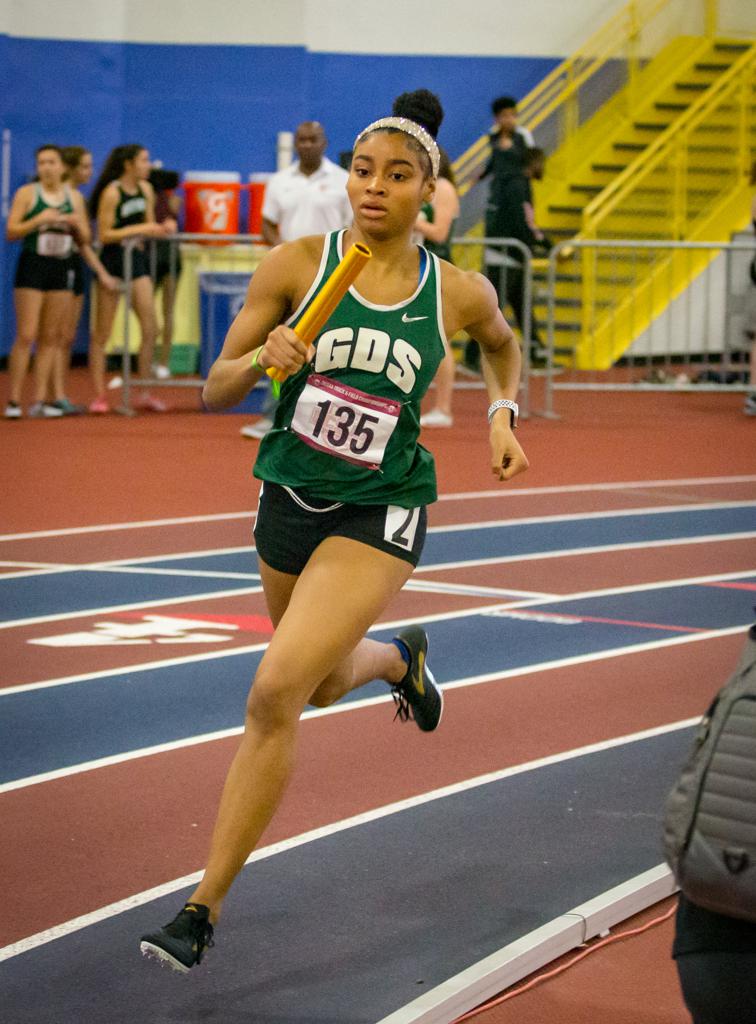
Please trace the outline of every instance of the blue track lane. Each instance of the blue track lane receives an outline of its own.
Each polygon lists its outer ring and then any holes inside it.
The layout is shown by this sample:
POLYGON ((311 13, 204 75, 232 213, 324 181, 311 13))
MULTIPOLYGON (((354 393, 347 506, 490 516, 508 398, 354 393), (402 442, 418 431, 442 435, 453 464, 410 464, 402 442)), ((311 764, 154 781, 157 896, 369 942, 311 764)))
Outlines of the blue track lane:
MULTIPOLYGON (((597 547, 751 532, 756 536, 756 504, 752 506, 631 515, 609 514, 599 518, 558 520, 544 523, 524 523, 513 521, 505 525, 476 528, 466 527, 429 533, 420 566, 577 549, 590 550, 597 547)), ((0 580, 0 619, 7 621, 36 616, 53 615, 158 599, 176 600, 202 593, 246 588, 255 580, 127 574, 112 572, 72 572, 0 580)), ((251 550, 140 563, 135 567, 190 571, 257 573, 256 554, 251 550)))
POLYGON ((10 959, 2 965, 4 1018, 16 1024, 132 1024, 137 1021, 171 1024, 373 1024, 474 963, 595 896, 662 862, 660 809, 691 740, 692 730, 682 730, 567 760, 470 789, 326 837, 257 862, 244 869, 228 899, 215 945, 201 966, 184 978, 139 958, 139 936, 172 918, 188 892, 166 896, 10 959))
MULTIPOLYGON (((0 690, 0 783, 144 747, 240 726, 248 688, 262 652, 253 652, 141 671, 127 670, 90 680, 3 696, 0 690)), ((442 682, 497 672, 680 636, 661 627, 670 624, 703 629, 748 628, 753 620, 753 590, 688 585, 577 600, 543 602, 531 611, 625 620, 638 619, 659 624, 659 628, 638 627, 617 622, 554 622, 522 619, 482 612, 429 622, 430 658, 436 678, 442 682)), ((385 684, 375 682, 347 696, 346 701, 388 693, 385 684)), ((390 631, 381 630, 371 634, 378 639, 390 639, 390 631)))

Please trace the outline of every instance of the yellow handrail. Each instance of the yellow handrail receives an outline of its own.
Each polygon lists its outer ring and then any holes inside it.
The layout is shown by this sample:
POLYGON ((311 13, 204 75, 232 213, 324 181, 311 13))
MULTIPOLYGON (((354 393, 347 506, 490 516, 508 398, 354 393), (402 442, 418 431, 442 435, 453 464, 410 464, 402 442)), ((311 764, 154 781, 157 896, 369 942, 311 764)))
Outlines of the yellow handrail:
POLYGON ((600 225, 630 193, 638 185, 639 175, 644 175, 657 165, 662 156, 666 156, 672 147, 705 119, 719 105, 738 78, 756 67, 756 45, 752 45, 710 89, 697 100, 597 196, 583 210, 580 237, 595 237, 600 225))
MULTIPOLYGON (((531 131, 543 123, 545 119, 575 99, 579 89, 609 61, 622 53, 627 46, 636 40, 643 26, 670 4, 673 0, 632 0, 600 27, 585 43, 553 70, 519 102, 518 111, 521 123, 531 131)), ((482 136, 454 162, 453 168, 462 195, 470 186, 469 177, 481 161, 489 142, 488 136, 482 136)), ((633 45, 630 57, 630 76, 631 82, 637 72, 637 51, 633 45)), ((577 118, 573 118, 563 141, 568 141, 577 128, 577 118)), ((704 0, 710 8, 717 0, 704 0)))

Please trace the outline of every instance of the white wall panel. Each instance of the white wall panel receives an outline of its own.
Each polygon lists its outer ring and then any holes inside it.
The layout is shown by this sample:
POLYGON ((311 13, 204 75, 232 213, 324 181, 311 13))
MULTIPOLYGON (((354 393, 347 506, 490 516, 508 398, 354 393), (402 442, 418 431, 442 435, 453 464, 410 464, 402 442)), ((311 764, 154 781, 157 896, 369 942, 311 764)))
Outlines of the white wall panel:
MULTIPOLYGON (((162 43, 304 46, 314 52, 481 56, 556 56, 570 53, 616 11, 625 5, 625 0, 583 0, 578 4, 565 4, 563 0, 530 0, 526 5, 512 0, 384 0, 379 5, 373 0, 0 0, 0 31, 20 37, 162 43)), ((756 3, 752 0, 720 0, 720 23, 722 32, 756 33, 756 3)), ((681 6, 699 12, 702 0, 689 1, 681 6)))

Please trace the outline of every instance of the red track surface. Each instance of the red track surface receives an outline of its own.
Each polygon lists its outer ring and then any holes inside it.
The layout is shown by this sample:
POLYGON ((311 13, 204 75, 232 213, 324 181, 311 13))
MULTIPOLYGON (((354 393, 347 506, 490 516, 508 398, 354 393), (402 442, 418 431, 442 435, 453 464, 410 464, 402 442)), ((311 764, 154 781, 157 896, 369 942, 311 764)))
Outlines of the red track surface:
MULTIPOLYGON (((448 691, 444 728, 433 738, 391 724, 391 706, 381 704, 310 718, 302 726, 297 772, 279 814, 264 839, 269 842, 465 778, 700 714, 736 659, 743 640, 738 636, 711 639, 448 691)), ((0 794, 3 828, 3 876, 14 878, 24 898, 4 908, 0 946, 201 867, 222 781, 236 741, 234 737, 83 772, 0 794)), ((740 415, 737 395, 559 395, 560 422, 531 419, 520 432, 533 469, 494 498, 441 501, 432 510, 434 524, 754 499, 755 483, 679 485, 674 480, 756 474, 754 423, 740 415), (665 486, 529 495, 520 490, 612 482, 669 481, 665 486)), ((115 418, 3 423, 5 476, 15 484, 3 514, 3 534, 252 510, 258 487, 249 472, 257 444, 238 438, 239 417, 178 413, 129 421, 115 418)), ((686 1020, 666 957, 671 930, 667 927, 596 953, 596 959, 480 1017, 481 1022, 625 1024, 631 1020, 678 1024, 686 1020), (628 982, 634 973, 643 978, 643 991, 628 982)), ((518 561, 417 574, 416 578, 560 594, 696 576, 717 575, 752 568, 752 541, 727 541, 518 561)), ((0 545, 0 560, 75 564, 249 545, 249 518, 18 540, 0 545)), ((1 685, 10 686, 139 663, 146 657, 138 648, 52 649, 28 644, 29 638, 88 627, 103 616, 94 615, 2 631, 8 654, 1 685)), ((482 393, 469 391, 456 394, 456 427, 423 438, 437 456, 441 493, 491 490, 482 393)), ((387 619, 486 604, 499 600, 404 592, 386 613, 387 619)), ((203 610, 238 615, 239 598, 204 600, 203 610)), ((265 642, 263 626, 236 634, 227 646, 265 642)), ((159 614, 193 615, 191 601, 162 603, 159 614)), ((265 616, 260 594, 243 598, 244 615, 265 616)), ((149 658, 175 657, 175 650, 150 648, 149 658)))

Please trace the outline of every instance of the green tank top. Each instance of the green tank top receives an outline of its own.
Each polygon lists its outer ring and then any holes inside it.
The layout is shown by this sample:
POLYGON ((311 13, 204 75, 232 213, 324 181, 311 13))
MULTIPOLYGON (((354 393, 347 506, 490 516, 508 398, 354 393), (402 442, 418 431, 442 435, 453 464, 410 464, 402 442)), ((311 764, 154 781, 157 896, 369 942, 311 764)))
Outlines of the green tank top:
MULTIPOLYGON (((357 504, 392 504, 409 509, 435 501, 437 494, 433 456, 418 443, 420 406, 447 348, 442 316, 440 267, 437 258, 420 247, 421 271, 418 287, 410 298, 394 306, 376 305, 361 297, 353 285, 315 340, 316 359, 283 383, 273 426, 261 444, 253 474, 259 478, 307 491, 313 498, 357 504)), ((286 324, 294 328, 341 258, 344 231, 326 234, 319 271, 302 303, 286 324)))
MULTIPOLYGON (((426 239, 424 245, 428 251, 449 262, 452 262, 451 241, 455 230, 456 222, 456 218, 450 225, 448 234, 445 240, 441 242, 436 242, 426 239)), ((435 219, 435 210, 431 203, 424 203, 421 208, 421 213, 423 213, 429 223, 434 223, 435 219)))
POLYGON ((116 207, 113 228, 118 229, 146 222, 147 204, 146 196, 137 184, 137 194, 126 193, 119 183, 119 199, 116 207))
MULTIPOLYGON (((57 258, 65 258, 71 254, 72 248, 72 237, 70 229, 46 225, 30 233, 23 238, 23 251, 45 256, 51 256, 57 258)), ((36 187, 35 202, 29 211, 24 215, 23 220, 29 220, 46 209, 56 209, 62 214, 74 213, 74 208, 69 189, 65 187, 65 199, 58 205, 47 203, 43 197, 41 185, 37 183, 36 187)))

